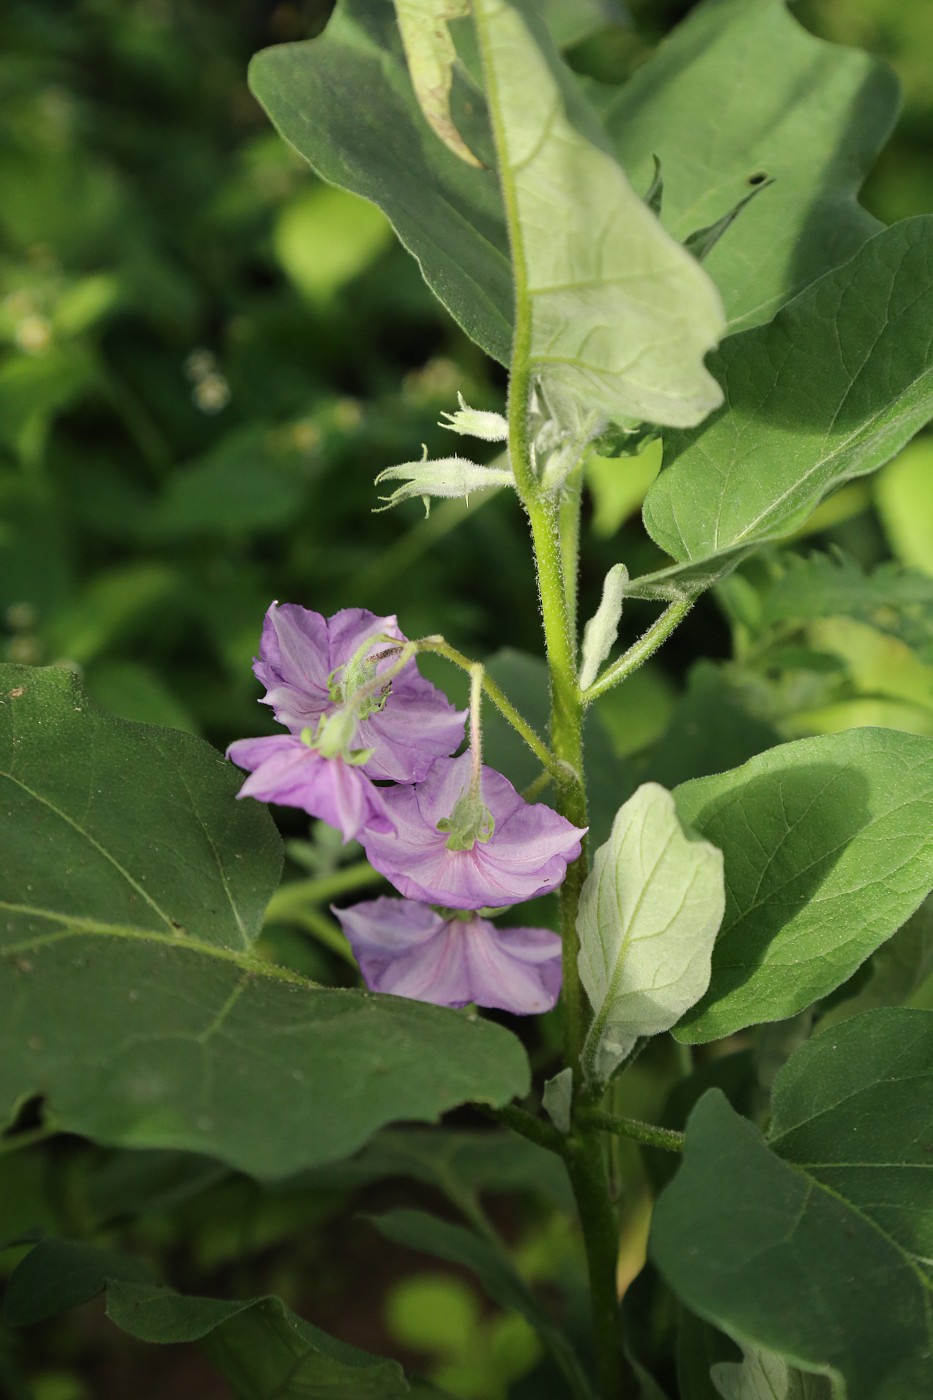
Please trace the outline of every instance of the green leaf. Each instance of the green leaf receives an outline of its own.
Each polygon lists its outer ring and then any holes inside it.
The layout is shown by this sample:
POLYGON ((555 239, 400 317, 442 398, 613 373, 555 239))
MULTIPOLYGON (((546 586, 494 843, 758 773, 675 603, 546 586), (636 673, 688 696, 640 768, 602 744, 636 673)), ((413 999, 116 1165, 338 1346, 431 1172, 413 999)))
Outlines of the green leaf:
POLYGON ((582 1056, 592 1079, 607 1080, 633 1048, 638 1038, 666 1031, 701 997, 709 983, 711 953, 724 908, 722 853, 706 842, 693 840, 680 827, 672 795, 656 784, 644 784, 619 810, 608 842, 597 851, 581 895, 577 925, 580 941, 579 970, 595 1015, 582 1056))
POLYGON ((8 1121, 27 1097, 42 1094, 49 1123, 112 1145, 170 1147, 210 1154, 257 1176, 279 1176, 353 1152, 377 1127, 394 1119, 430 1119, 467 1098, 500 1103, 528 1091, 528 1063, 518 1040, 497 1025, 416 1002, 319 987, 262 959, 253 948, 263 911, 278 878, 282 847, 265 808, 233 799, 242 777, 201 740, 176 732, 114 719, 93 707, 70 670, 2 667, 0 676, 0 839, 5 855, 0 881, 0 1004, 13 1009, 0 1025, 0 1114, 8 1121))
POLYGON ((255 56, 250 67, 250 86, 283 137, 329 182, 371 200, 387 215, 404 246, 416 257, 428 286, 467 333, 493 358, 509 363, 513 300, 507 233, 495 173, 467 165, 439 141, 422 114, 412 89, 392 8, 382 0, 341 0, 323 36, 312 41, 276 45, 255 56))
POLYGON ((898 105, 897 83, 891 71, 868 55, 825 43, 806 32, 780 0, 708 0, 696 7, 622 89, 605 116, 617 152, 636 188, 648 187, 655 157, 661 159, 664 175, 663 222, 681 242, 702 224, 711 225, 769 177, 775 182, 743 214, 710 255, 705 266, 721 291, 731 325, 742 329, 769 320, 779 306, 830 268, 843 262, 881 227, 856 201, 857 191, 894 123, 898 105))
POLYGON ((273 237, 275 252, 292 282, 312 302, 326 302, 374 262, 392 238, 391 228, 375 206, 340 189, 317 185, 309 189, 303 188, 298 196, 284 207, 277 221, 273 237))
POLYGON ((490 1297, 504 1309, 526 1319, 549 1348, 574 1386, 573 1395, 590 1396, 591 1390, 569 1340, 551 1319, 534 1294, 515 1269, 506 1251, 494 1241, 462 1226, 449 1223, 424 1211, 402 1209, 369 1218, 379 1231, 390 1240, 470 1270, 479 1280, 490 1297))
POLYGON ((601 664, 609 655, 615 643, 621 618, 625 591, 629 576, 625 564, 617 564, 608 571, 604 580, 601 601, 595 614, 586 624, 583 635, 579 681, 581 690, 587 689, 596 679, 601 664))
POLYGON ((833 1387, 828 1376, 803 1372, 785 1362, 782 1358, 762 1348, 746 1347, 742 1363, 719 1363, 712 1368, 712 1377, 719 1393, 726 1400, 833 1400, 833 1387))
POLYGON ((933 1162, 929 1140, 933 1015, 923 1011, 881 1010, 862 1015, 800 1047, 777 1077, 768 1143, 714 1091, 705 1096, 689 1119, 683 1167, 656 1204, 650 1249, 657 1267, 688 1308, 755 1348, 764 1348, 796 1366, 841 1377, 848 1400, 897 1400, 929 1394, 933 1386, 929 1331, 933 1205, 933 1162))
POLYGON ((4 1318, 9 1325, 17 1327, 37 1323, 85 1302, 103 1290, 108 1279, 122 1279, 144 1284, 151 1282, 151 1272, 144 1264, 117 1251, 85 1243, 43 1238, 15 1268, 6 1287, 4 1299, 4 1318))
POLYGON ((470 14, 470 0, 394 0, 396 14, 413 86, 423 114, 436 134, 453 153, 469 164, 480 166, 480 162, 465 143, 457 130, 451 115, 452 69, 456 59, 456 49, 448 28, 450 21, 470 14))
POLYGON ((404 1177, 443 1191, 457 1207, 480 1192, 499 1193, 533 1192, 566 1214, 573 1210, 573 1200, 563 1162, 556 1154, 510 1132, 440 1128, 385 1129, 353 1157, 309 1172, 300 1179, 321 1190, 356 1189, 389 1177, 404 1177))
POLYGON ((683 567, 723 567, 760 542, 781 537, 799 526, 826 495, 847 480, 869 473, 891 458, 933 414, 933 348, 928 331, 933 314, 933 217, 901 222, 870 240, 850 261, 807 288, 768 325, 729 338, 711 365, 725 392, 725 407, 695 433, 672 433, 665 441, 665 467, 645 498, 644 519, 650 535, 683 567))
POLYGON ((516 356, 543 384, 550 403, 573 402, 613 420, 629 418, 676 425, 694 425, 721 401, 720 391, 703 365, 703 355, 715 345, 725 326, 719 298, 708 277, 637 196, 607 146, 595 115, 587 108, 576 81, 561 62, 541 21, 520 0, 474 0, 474 11, 511 240, 516 281, 516 356))
POLYGON ((276 1296, 236 1302, 184 1296, 167 1289, 112 1281, 108 1287, 107 1314, 119 1328, 140 1340, 157 1343, 198 1342, 242 1400, 400 1400, 406 1397, 441 1397, 443 1393, 417 1379, 409 1383, 397 1362, 378 1358, 336 1340, 300 1318, 276 1296))
POLYGON ((896 556, 907 565, 933 575, 933 438, 925 436, 908 446, 878 477, 876 483, 876 499, 883 526, 896 556))
POLYGON ((900 638, 926 661, 933 662, 933 578, 916 570, 906 570, 893 563, 883 564, 870 573, 865 573, 856 561, 844 555, 832 556, 816 554, 806 559, 789 558, 787 570, 768 588, 762 602, 762 623, 769 627, 785 621, 806 622, 833 616, 849 616, 870 624, 878 630, 900 638))
POLYGON ((714 952, 710 990, 677 1026, 676 1038, 692 1044, 721 1038, 753 1023, 786 1019, 835 989, 914 912, 933 885, 933 740, 891 730, 859 729, 777 746, 735 770, 689 782, 674 792, 681 817, 724 852, 726 880, 726 912, 714 952))

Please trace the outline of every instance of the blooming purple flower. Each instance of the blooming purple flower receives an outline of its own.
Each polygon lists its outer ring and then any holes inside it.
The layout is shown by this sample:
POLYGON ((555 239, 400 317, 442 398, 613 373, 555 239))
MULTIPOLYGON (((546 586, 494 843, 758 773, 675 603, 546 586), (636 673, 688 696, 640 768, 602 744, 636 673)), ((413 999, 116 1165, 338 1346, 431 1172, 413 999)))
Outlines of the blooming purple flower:
POLYGON ((561 985, 561 941, 555 933, 541 928, 497 928, 474 912, 465 918, 437 913, 427 905, 401 899, 384 897, 349 908, 334 909, 360 966, 365 983, 371 990, 452 1007, 461 1007, 471 1002, 524 1015, 546 1011, 555 1005, 561 985))
POLYGON ((503 775, 488 767, 482 767, 482 801, 492 822, 491 836, 487 829, 459 849, 449 835, 448 821, 458 804, 468 798, 471 782, 471 754, 436 761, 425 780, 415 786, 387 788, 382 794, 385 810, 395 828, 389 835, 369 828, 360 836, 371 864, 407 897, 453 908, 471 909, 511 905, 551 891, 563 881, 568 863, 578 856, 583 833, 545 804, 527 804, 503 775))
MULTIPOLYGON (((277 720, 298 735, 307 727, 314 731, 322 718, 353 702, 354 691, 378 678, 397 658, 397 652, 388 652, 383 637, 405 641, 394 616, 381 617, 362 609, 345 609, 328 618, 295 604, 272 605, 266 615, 254 673, 268 691, 262 702, 271 706, 277 720)), ((387 682, 388 694, 377 689, 362 703, 352 747, 374 752, 361 766, 368 777, 406 783, 422 780, 435 759, 453 754, 464 737, 464 712, 457 712, 444 695, 419 674, 414 658, 387 682)))
POLYGON ((340 757, 326 757, 296 736, 284 734, 236 741, 227 749, 227 755, 236 765, 252 773, 237 795, 299 808, 339 829, 346 841, 356 838, 364 828, 391 832, 392 824, 384 809, 381 791, 364 775, 359 766, 340 757))

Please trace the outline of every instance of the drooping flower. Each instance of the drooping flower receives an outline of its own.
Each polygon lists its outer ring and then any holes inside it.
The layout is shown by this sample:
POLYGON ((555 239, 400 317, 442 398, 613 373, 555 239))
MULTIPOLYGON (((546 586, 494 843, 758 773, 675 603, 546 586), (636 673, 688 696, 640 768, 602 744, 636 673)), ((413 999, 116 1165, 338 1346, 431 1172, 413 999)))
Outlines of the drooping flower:
POLYGON ((474 790, 471 753, 457 757, 437 760, 424 781, 413 786, 389 788, 382 793, 385 810, 395 829, 388 835, 368 828, 361 838, 370 862, 406 897, 460 909, 506 906, 552 891, 563 881, 568 863, 580 854, 581 831, 545 804, 527 804, 503 775, 484 765, 481 770, 481 798, 474 790))
POLYGON ((306 729, 316 732, 321 720, 341 710, 357 720, 347 741, 355 749, 373 751, 361 767, 367 777, 405 783, 417 782, 426 775, 435 759, 453 754, 464 736, 464 718, 438 689, 419 674, 414 658, 390 676, 399 654, 385 639, 405 642, 394 616, 381 617, 362 609, 345 609, 328 618, 295 604, 271 605, 266 615, 254 673, 268 691, 262 702, 271 706, 277 720, 297 735, 306 729), (378 683, 386 675, 385 687, 378 683))
POLYGON ((390 832, 393 825, 384 808, 381 791, 363 773, 360 765, 340 756, 328 757, 297 736, 285 734, 237 741, 227 749, 227 757, 251 774, 237 795, 297 807, 339 829, 346 841, 357 838, 364 829, 390 832))
POLYGON ((477 914, 438 913, 425 904, 384 897, 345 909, 334 909, 358 962, 366 985, 372 990, 450 1007, 462 1007, 470 1002, 523 1015, 546 1011, 555 1005, 561 985, 561 941, 555 933, 543 928, 497 928, 477 914))

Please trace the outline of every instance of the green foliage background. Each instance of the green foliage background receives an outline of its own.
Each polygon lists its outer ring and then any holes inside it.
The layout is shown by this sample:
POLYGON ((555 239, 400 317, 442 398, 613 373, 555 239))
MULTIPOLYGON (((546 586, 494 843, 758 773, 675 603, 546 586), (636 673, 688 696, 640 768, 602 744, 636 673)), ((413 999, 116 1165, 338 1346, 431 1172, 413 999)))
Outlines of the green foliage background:
MULTIPOLYGON (((511 498, 441 504, 426 521, 415 503, 378 515, 372 479, 384 465, 452 448, 437 419, 461 390, 472 405, 501 408, 503 376, 444 316, 374 208, 317 182, 272 130, 246 87, 246 62, 258 47, 318 32, 328 6, 165 0, 19 0, 0 14, 0 345, 0 607, 3 659, 23 665, 62 663, 79 671, 91 696, 118 715, 199 733, 217 744, 271 728, 249 669, 263 613, 273 597, 329 612, 349 604, 397 614, 409 635, 439 630, 472 655, 511 649, 497 663, 499 679, 533 719, 545 706, 541 669, 520 653, 538 652, 537 611, 524 523, 511 498)), ((933 438, 922 436, 874 480, 850 484, 824 505, 788 554, 765 552, 706 597, 665 655, 599 703, 592 731, 596 826, 645 777, 671 785, 739 764, 779 740, 873 724, 933 735, 933 438), (614 758, 620 776, 601 794, 600 781, 614 758)), ((532 1395, 538 1343, 520 1318, 489 1313, 464 1274, 425 1272, 368 1227, 353 1226, 349 1250, 334 1247, 344 1197, 319 1174, 268 1190, 200 1159, 153 1153, 146 1166, 68 1142, 0 1159, 0 1238, 37 1224, 71 1237, 96 1237, 158 1257, 174 1286, 244 1298, 271 1291, 350 1342, 410 1358, 460 1396, 532 1395), (374 1280, 354 1307, 354 1290, 368 1270, 374 1280)), ((885 222, 933 208, 933 110, 928 63, 933 27, 926 0, 801 0, 794 13, 818 33, 889 58, 904 84, 904 119, 866 187, 865 204, 885 222)), ((0 1341, 0 1390, 35 1400, 81 1400, 94 1395, 226 1395, 190 1347, 145 1354, 88 1311, 0 1341)), ((659 462, 652 447, 638 460, 590 462, 583 615, 593 613, 605 571, 623 557, 634 575, 666 562, 642 529, 637 510, 659 462)), ((570 49, 579 70, 613 82, 634 71, 688 5, 639 0, 632 25, 610 25, 570 49)), ((325 916, 290 903, 286 884, 264 935, 278 957, 336 986, 352 980, 325 916)), ((530 1204, 510 1228, 527 1278, 553 1281, 578 1266, 571 1243, 530 1204)), ((289 881, 305 872, 340 875, 337 850, 289 815, 289 881)), ((906 975, 889 949, 848 990, 852 1009, 901 998, 906 975)), ((659 1110, 669 1068, 658 1058, 633 1075, 623 1112, 659 1110)), ((532 780, 492 724, 489 755, 518 781, 532 780)), ((512 1181, 480 1175, 460 1191, 489 1187, 504 1219, 512 1181)), ((378 1187, 377 1205, 412 1204, 401 1188, 378 1187)), ((650 610, 631 601, 625 619, 633 634, 650 610)), ((641 1246, 638 1210, 627 1256, 634 1272, 641 1246)), ((933 1005, 929 984, 908 988, 916 1004, 933 1005)), ((548 1025, 532 1055, 548 1061, 548 1025)))

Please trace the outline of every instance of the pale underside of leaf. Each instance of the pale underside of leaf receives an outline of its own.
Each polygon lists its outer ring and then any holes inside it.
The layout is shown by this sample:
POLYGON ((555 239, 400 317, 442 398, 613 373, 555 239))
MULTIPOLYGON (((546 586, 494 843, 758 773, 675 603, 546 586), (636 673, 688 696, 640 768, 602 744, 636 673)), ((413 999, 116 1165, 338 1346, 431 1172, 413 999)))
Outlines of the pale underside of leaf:
POLYGON ((596 121, 583 112, 581 101, 551 50, 546 32, 525 7, 499 0, 476 0, 474 7, 496 137, 517 285, 518 343, 532 371, 540 375, 553 402, 565 397, 613 419, 628 418, 683 426, 697 423, 722 400, 718 387, 703 365, 703 355, 715 345, 725 325, 718 294, 703 270, 664 229, 631 188, 620 166, 602 145, 596 121))
POLYGON ((577 926, 580 939, 579 972, 595 1014, 584 1055, 591 1077, 605 1080, 633 1048, 638 1038, 667 1031, 704 993, 709 982, 712 948, 725 906, 722 854, 708 842, 689 839, 679 823, 672 796, 657 784, 644 784, 618 812, 609 840, 596 854, 581 897, 577 926))
POLYGON ((398 24, 414 89, 422 111, 435 133, 453 153, 469 164, 481 164, 458 132, 451 116, 450 99, 453 65, 456 59, 456 52, 448 27, 449 21, 467 16, 470 11, 470 0, 394 0, 398 24))

